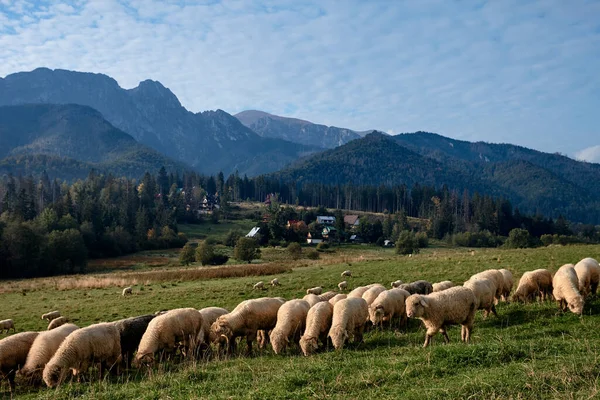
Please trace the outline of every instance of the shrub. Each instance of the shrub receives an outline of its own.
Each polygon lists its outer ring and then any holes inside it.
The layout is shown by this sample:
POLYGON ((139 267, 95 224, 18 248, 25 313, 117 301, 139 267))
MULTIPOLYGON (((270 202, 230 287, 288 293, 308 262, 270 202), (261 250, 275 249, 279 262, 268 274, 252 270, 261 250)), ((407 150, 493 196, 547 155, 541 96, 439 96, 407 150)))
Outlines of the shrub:
POLYGON ((236 244, 239 238, 242 237, 242 233, 240 231, 236 230, 230 230, 226 236, 224 244, 229 247, 235 247, 236 244))
POLYGON ((287 250, 286 250, 288 254, 293 260, 297 260, 301 257, 302 253, 302 249, 299 243, 293 242, 288 245, 287 250))
POLYGON ((330 247, 328 243, 322 242, 317 244, 316 249, 317 251, 321 251, 321 252, 326 250, 330 247))
POLYGON ((214 246, 206 241, 202 242, 197 248, 195 253, 195 257, 196 261, 201 263, 203 265, 210 265, 213 258, 215 254, 214 251, 214 246))
POLYGON ((478 248, 487 247, 496 247, 502 244, 502 240, 498 237, 486 230, 481 232, 469 232, 457 233, 451 236, 450 240, 453 245, 464 247, 474 247, 478 248))
POLYGON ((280 245, 280 241, 276 239, 271 239, 268 241, 268 245, 271 247, 276 247, 280 245))
POLYGON ((211 245, 215 245, 217 242, 217 240, 213 237, 207 237, 204 242, 211 245))
POLYGON ((508 238, 505 243, 505 247, 510 248, 522 248, 533 247, 533 242, 531 236, 527 230, 518 228, 510 230, 508 238))
POLYGON ((241 261, 246 261, 250 264, 253 259, 260 259, 261 253, 257 242, 254 238, 240 237, 234 249, 234 258, 241 261))
POLYGON ((378 238, 375 243, 378 246, 383 247, 385 241, 383 237, 382 236, 378 238))
POLYGON ((396 243, 396 254, 415 254, 419 252, 418 242, 413 232, 406 230, 400 233, 398 239, 396 243))
POLYGON ((308 259, 315 260, 320 258, 319 252, 313 249, 310 250, 306 252, 306 256, 308 259))
POLYGON ((225 264, 229 260, 229 256, 217 253, 215 253, 212 258, 210 262, 210 265, 221 265, 225 264))
POLYGON ((427 248, 428 246, 428 237, 426 233, 424 232, 420 232, 415 235, 415 238, 417 242, 419 248, 427 248))
POLYGON ((186 243, 180 253, 180 255, 179 260, 182 265, 186 265, 186 266, 195 261, 195 250, 196 250, 192 245, 191 243, 186 243))

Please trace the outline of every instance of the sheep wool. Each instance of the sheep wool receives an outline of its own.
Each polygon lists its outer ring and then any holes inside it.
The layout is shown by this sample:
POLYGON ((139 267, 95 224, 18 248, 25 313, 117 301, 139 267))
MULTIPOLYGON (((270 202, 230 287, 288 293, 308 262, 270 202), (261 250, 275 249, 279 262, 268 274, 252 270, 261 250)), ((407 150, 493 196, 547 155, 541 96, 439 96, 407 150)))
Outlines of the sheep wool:
POLYGON ((539 295, 542 301, 546 300, 551 295, 553 290, 552 281, 553 280, 551 272, 546 269, 539 269, 532 271, 528 271, 522 274, 517 287, 512 297, 512 301, 526 302, 533 301, 539 295))
POLYGON ((132 295, 133 291, 132 293, 132 287, 127 287, 125 288, 124 288, 122 292, 122 296, 131 295, 132 295))
POLYGON ((512 289, 514 282, 512 272, 506 269, 504 269, 497 270, 502 274, 503 278, 503 283, 501 296, 501 300, 504 301, 508 301, 510 293, 512 289))
POLYGON ((452 281, 444 281, 440 282, 432 284, 432 292, 437 292, 445 290, 455 286, 452 281))
POLYGON ((253 285, 253 289, 260 290, 264 289, 264 282, 262 281, 261 281, 257 282, 257 283, 253 285))
POLYGON ((9 380, 10 389, 14 388, 15 377, 17 370, 25 364, 29 351, 39 332, 22 332, 5 338, 0 341, 0 378, 9 380))
POLYGON ((208 344, 214 342, 217 338, 211 334, 211 325, 221 316, 229 313, 229 311, 223 308, 217 307, 208 307, 198 310, 202 317, 202 331, 203 335, 202 342, 208 344))
POLYGON ((370 288, 366 286, 359 286, 352 290, 347 296, 349 298, 362 298, 363 294, 370 288))
POLYGON ((362 298, 347 298, 336 303, 333 310, 332 323, 328 335, 331 339, 335 350, 341 350, 347 340, 353 338, 355 342, 361 342, 363 338, 363 334, 366 321, 368 317, 368 309, 367 302, 362 298))
POLYGON ((204 337, 201 332, 202 324, 202 317, 198 310, 191 308, 181 308, 171 310, 151 320, 141 339, 134 361, 134 366, 144 362, 153 362, 155 353, 159 351, 174 351, 180 342, 183 344, 182 350, 182 354, 186 355, 194 352, 199 338, 204 337))
POLYGON ((370 306, 379 295, 381 293, 387 290, 386 289, 385 287, 381 285, 377 285, 370 288, 366 291, 363 293, 362 297, 366 302, 368 307, 369 306, 370 306))
POLYGON ((421 294, 425 295, 433 292, 433 286, 430 282, 423 280, 419 280, 406 284, 402 284, 398 287, 407 291, 412 294, 421 294))
POLYGON ((320 300, 323 301, 328 301, 332 298, 339 294, 333 291, 329 291, 319 295, 320 300))
POLYGON ((300 339, 300 347, 304 355, 307 356, 314 353, 318 348, 320 342, 325 346, 327 339, 327 334, 331 326, 334 306, 330 303, 334 298, 328 302, 322 302, 310 308, 307 314, 306 321, 306 327, 304 333, 300 339))
POLYGON ((342 279, 344 277, 352 277, 352 274, 350 270, 346 270, 342 272, 341 275, 342 279))
POLYGON ((151 320, 152 320, 157 316, 154 314, 150 314, 128 318, 116 321, 114 323, 119 332, 121 349, 122 360, 126 367, 130 365, 135 351, 138 347, 143 336, 151 320))
POLYGON ((597 289, 600 279, 600 265, 594 258, 585 258, 577 263, 574 268, 578 277, 579 287, 582 296, 586 297, 591 294, 596 295, 597 289))
POLYGON ((337 295, 330 299, 329 302, 333 307, 338 301, 348 298, 346 294, 337 294, 337 295))
POLYGON ((311 293, 304 296, 303 299, 309 303, 311 307, 318 303, 322 301, 322 299, 317 295, 311 293))
POLYGON ((385 322, 388 322, 392 323, 394 317, 398 317, 402 326, 406 322, 405 301, 410 295, 410 293, 400 288, 396 288, 381 292, 369 307, 369 318, 373 325, 381 325, 385 322))
POLYGON ((343 281, 337 284, 338 288, 340 291, 344 291, 347 290, 348 286, 348 285, 347 281, 343 281))
POLYGON ((396 288, 401 287, 399 286, 403 284, 403 281, 401 280, 397 280, 393 282, 392 281, 391 286, 392 288, 396 288))
POLYGON ((495 298, 499 300, 502 296, 504 289, 505 282, 503 274, 498 270, 490 269, 485 271, 478 273, 472 276, 469 280, 478 279, 488 279, 495 283, 496 293, 495 298))
POLYGON ((276 278, 275 278, 270 281, 271 286, 280 286, 280 283, 278 279, 276 278))
POLYGON ((121 355, 120 338, 119 333, 114 323, 99 323, 72 332, 60 345, 57 351, 46 365, 43 372, 43 379, 47 386, 52 388, 61 384, 71 370, 74 376, 84 372, 93 364, 100 364, 100 374, 120 362, 121 355))
POLYGON ((553 295, 560 308, 565 312, 567 308, 572 312, 579 315, 583 313, 584 300, 579 290, 579 281, 573 265, 571 264, 564 264, 555 274, 553 280, 553 295))
POLYGON ((62 316, 50 321, 50 322, 47 328, 47 330, 51 330, 59 327, 67 323, 69 319, 63 316, 62 316))
POLYGON ((474 293, 476 300, 476 309, 484 310, 484 318, 488 318, 487 317, 491 311, 496 317, 497 315, 495 304, 495 298, 496 290, 495 283, 488 279, 473 279, 464 283, 463 286, 469 289, 474 293))
POLYGON ((20 372, 25 377, 38 381, 42 378, 42 373, 45 366, 56 352, 64 340, 73 332, 80 328, 73 324, 64 324, 56 328, 45 332, 40 332, 34 341, 28 353, 26 362, 20 372))
POLYGON ((282 353, 287 347, 291 340, 298 343, 304 330, 308 311, 311 307, 307 301, 295 299, 287 302, 280 307, 277 313, 277 320, 276 325, 269 335, 272 347, 276 354, 282 353))
POLYGON ((61 316, 60 312, 58 311, 53 311, 46 313, 41 316, 41 319, 47 319, 48 321, 52 321, 52 320, 57 318, 61 316))
POLYGON ((306 294, 311 294, 320 295, 322 292, 322 287, 318 286, 319 287, 315 287, 308 289, 307 288, 306 294))
POLYGON ((461 334, 461 340, 467 343, 470 339, 476 308, 477 301, 474 294, 470 289, 461 286, 457 286, 446 290, 426 295, 412 294, 406 301, 406 310, 408 318, 417 318, 422 320, 427 330, 425 341, 423 347, 427 347, 430 343, 432 338, 438 331, 442 333, 446 342, 450 342, 446 330, 446 325, 458 324, 462 325, 461 334))
POLYGON ((6 333, 9 333, 10 329, 12 329, 14 333, 15 332, 16 332, 14 321, 11 319, 0 320, 0 333, 4 333, 2 332, 6 331, 6 333))

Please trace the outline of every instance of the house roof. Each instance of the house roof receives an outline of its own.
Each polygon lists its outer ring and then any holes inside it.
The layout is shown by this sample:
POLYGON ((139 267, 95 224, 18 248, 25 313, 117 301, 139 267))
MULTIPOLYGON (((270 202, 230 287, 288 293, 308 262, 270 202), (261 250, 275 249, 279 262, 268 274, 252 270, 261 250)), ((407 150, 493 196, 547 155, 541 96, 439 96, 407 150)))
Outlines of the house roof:
POLYGON ((337 231, 335 227, 327 226, 325 227, 324 227, 322 232, 324 233, 322 234, 328 234, 328 233, 337 231))
POLYGON ((356 224, 359 219, 359 216, 357 215, 347 215, 345 216, 344 217, 344 223, 351 225, 352 225, 356 224))
POLYGON ((259 227, 253 227, 250 232, 245 236, 248 237, 254 237, 259 233, 260 229, 259 227))
POLYGON ((317 222, 335 222, 335 217, 331 216, 317 216, 317 222))

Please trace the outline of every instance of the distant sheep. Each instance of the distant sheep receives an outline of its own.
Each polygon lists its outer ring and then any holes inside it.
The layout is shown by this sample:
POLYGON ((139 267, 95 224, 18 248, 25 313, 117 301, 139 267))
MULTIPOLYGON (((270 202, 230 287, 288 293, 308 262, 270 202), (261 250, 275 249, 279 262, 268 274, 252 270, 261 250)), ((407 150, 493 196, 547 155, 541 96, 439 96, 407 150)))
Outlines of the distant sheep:
POLYGON ((319 297, 321 300, 322 301, 328 301, 332 298, 339 294, 333 291, 329 291, 319 295, 319 297))
POLYGON ((281 285, 278 279, 279 278, 275 278, 270 281, 271 286, 279 286, 281 285))
POLYGON ((140 341, 139 346, 134 361, 134 365, 139 365, 142 363, 150 363, 154 362, 154 354, 160 351, 166 351, 171 352, 175 350, 180 342, 183 346, 182 353, 185 356, 194 352, 198 341, 204 336, 201 332, 202 324, 202 317, 198 310, 191 308, 180 308, 171 310, 164 314, 157 316, 150 321, 140 341))
POLYGON ((256 290, 263 290, 264 288, 264 282, 262 281, 261 281, 257 282, 257 283, 253 285, 253 289, 256 290))
POLYGON ((496 317, 497 315, 495 304, 496 287, 494 282, 489 279, 478 279, 477 278, 465 282, 463 286, 470 289, 474 294, 477 301, 476 304, 476 309, 484 310, 484 318, 488 318, 487 317, 491 311, 496 317))
POLYGON ((394 317, 398 317, 400 321, 400 326, 404 325, 406 321, 405 302, 410 295, 410 293, 402 289, 396 288, 381 292, 369 307, 369 318, 373 325, 383 325, 384 322, 392 323, 394 317))
POLYGON ((533 301, 539 295, 541 300, 543 301, 549 298, 552 294, 553 289, 552 282, 553 279, 550 271, 546 269, 539 269, 532 271, 528 271, 522 274, 517 287, 512 297, 512 301, 525 302, 533 301))
POLYGON ((347 281, 343 281, 337 284, 338 288, 340 291, 344 291, 347 290, 348 286, 348 285, 347 281))
POLYGON ((342 272, 341 275, 342 279, 344 277, 352 277, 352 274, 350 270, 346 270, 342 272))
POLYGON ((320 295, 322 292, 322 287, 318 286, 320 287, 315 287, 308 289, 307 288, 306 294, 311 294, 320 295))
POLYGON ((408 318, 417 318, 422 320, 427 330, 425 341, 423 347, 427 347, 431 342, 432 337, 439 331, 443 334, 446 343, 450 342, 446 330, 446 326, 454 324, 458 324, 462 325, 461 334, 461 339, 465 342, 469 342, 476 310, 476 297, 470 289, 461 286, 457 286, 446 290, 426 295, 412 294, 406 301, 406 310, 408 318))
POLYGON ((564 264, 555 274, 553 280, 553 295, 562 311, 566 311, 567 307, 572 312, 579 315, 583 314, 584 301, 579 289, 579 281, 573 265, 571 264, 564 264))
POLYGON ((59 327, 67 323, 68 322, 68 318, 64 316, 51 320, 47 328, 47 330, 51 330, 59 327))
POLYGON ((257 299, 247 300, 239 304, 231 313, 223 315, 216 320, 211 327, 212 335, 220 340, 223 338, 228 344, 229 350, 232 351, 235 347, 235 338, 240 337, 245 337, 247 342, 247 353, 251 352, 253 342, 257 336, 257 331, 261 330, 268 331, 275 327, 277 320, 277 313, 279 309, 285 302, 279 299, 271 298, 261 298, 257 299))
POLYGON ((441 281, 443 282, 434 283, 432 286, 432 292, 437 292, 445 290, 455 286, 453 282, 449 281, 441 281))
POLYGON ((65 324, 52 330, 44 332, 40 332, 34 341, 28 353, 26 362, 20 372, 25 377, 35 382, 39 382, 42 377, 42 373, 45 366, 56 352, 64 340, 73 332, 80 328, 73 324, 65 324))
POLYGON ((320 302, 323 301, 320 297, 320 296, 313 294, 308 294, 303 297, 303 300, 307 301, 311 307, 320 302))
MULTIPOLYGON (((306 320, 306 327, 304 333, 301 338, 299 343, 302 351, 305 356, 312 354, 317 351, 320 342, 324 345, 326 345, 328 332, 331 326, 334 306, 328 302, 322 302, 309 309, 306 320)), ((330 302, 337 297, 330 299, 330 302)))
POLYGON ((53 388, 62 383, 71 371, 76 376, 87 371, 88 368, 94 364, 100 364, 100 375, 117 364, 121 358, 120 335, 114 323, 99 323, 72 332, 61 344, 56 352, 45 366, 43 373, 43 379, 47 386, 53 388))
POLYGON ((585 258, 577 263, 574 268, 578 277, 579 287, 582 296, 586 297, 590 294, 596 294, 598 285, 600 280, 600 265, 594 258, 585 258))
POLYGON ((433 287, 431 283, 427 281, 423 280, 420 280, 409 283, 402 284, 397 287, 405 290, 412 294, 421 294, 425 295, 429 294, 433 292, 433 287))
POLYGON ((401 287, 399 286, 403 284, 403 281, 401 280, 397 280, 393 282, 392 281, 391 286, 392 288, 396 288, 401 287))
POLYGON ((134 353, 138 347, 143 336, 151 320, 152 320, 157 316, 154 314, 150 314, 128 318, 113 322, 119 331, 121 351, 123 364, 127 367, 131 365, 134 353))
POLYGON ((508 301, 510 293, 512 289, 514 282, 512 273, 509 270, 505 269, 499 269, 501 270, 497 270, 503 275, 503 281, 504 283, 502 288, 501 299, 503 301, 508 301))
POLYGON ((291 341, 298 343, 303 332, 306 324, 307 313, 311 307, 307 301, 295 299, 287 302, 280 307, 277 313, 277 322, 270 334, 270 341, 275 354, 280 354, 287 348, 291 341))
POLYGON ((132 295, 133 291, 132 287, 127 287, 125 288, 124 288, 122 292, 122 296, 132 295))
POLYGON ((14 333, 15 332, 16 332, 14 321, 11 319, 0 320, 0 333, 4 333, 2 332, 6 331, 6 333, 9 333, 10 329, 12 329, 14 333))
POLYGON ((332 306, 339 301, 347 298, 347 295, 345 294, 337 294, 337 295, 330 299, 329 302, 332 306))
POLYGON ((22 367, 25 363, 30 349, 34 341, 38 335, 38 332, 22 332, 5 338, 0 341, 0 379, 8 379, 11 390, 14 389, 15 376, 18 369, 22 367))
POLYGON ((346 341, 353 338, 355 342, 362 342, 364 329, 368 316, 368 307, 366 301, 361 298, 347 298, 336 303, 333 310, 332 323, 327 336, 331 338, 334 348, 341 351, 346 341))
POLYGON ((60 312, 58 311, 52 311, 47 313, 46 313, 41 316, 41 319, 46 319, 46 320, 50 321, 57 318, 61 316, 60 312))

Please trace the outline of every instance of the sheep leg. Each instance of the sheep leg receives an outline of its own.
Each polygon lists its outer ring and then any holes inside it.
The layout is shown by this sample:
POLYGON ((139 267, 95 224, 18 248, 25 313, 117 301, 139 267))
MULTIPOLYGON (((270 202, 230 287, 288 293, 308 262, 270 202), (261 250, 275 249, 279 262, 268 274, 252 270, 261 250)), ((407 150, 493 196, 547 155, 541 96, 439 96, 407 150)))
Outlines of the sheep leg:
POLYGON ((591 293, 594 295, 596 295, 597 290, 598 286, 598 283, 592 283, 591 286, 591 293))
POLYGON ((447 344, 451 341, 450 340, 445 327, 442 327, 440 330, 440 334, 441 332, 444 338, 445 343, 447 344))
POLYGON ((250 355, 252 352, 252 344, 256 335, 255 333, 251 333, 246 336, 247 347, 246 351, 246 355, 250 355))
POLYGON ((491 310, 495 317, 499 317, 498 316, 495 305, 492 305, 491 310))
POLYGON ((433 335, 428 333, 426 335, 425 341, 423 347, 424 348, 430 345, 433 335))

